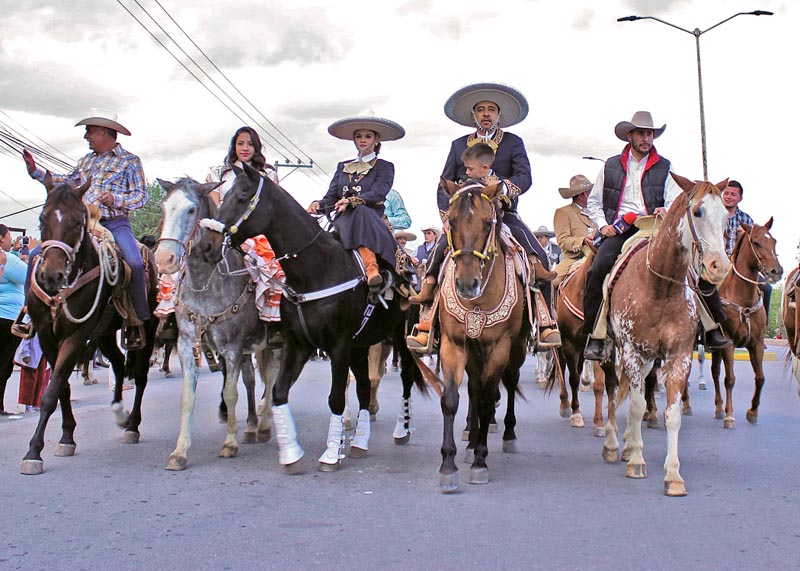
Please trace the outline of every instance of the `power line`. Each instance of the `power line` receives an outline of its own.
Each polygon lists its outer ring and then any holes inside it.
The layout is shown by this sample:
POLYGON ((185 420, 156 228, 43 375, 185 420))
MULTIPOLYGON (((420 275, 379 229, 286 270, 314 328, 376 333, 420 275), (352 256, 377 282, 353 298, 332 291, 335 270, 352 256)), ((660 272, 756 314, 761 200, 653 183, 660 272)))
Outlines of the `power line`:
POLYGON ((34 133, 26 128, 0 108, 0 113, 5 117, 45 146, 65 157, 67 164, 75 164, 76 160, 54 146, 39 137, 34 133))

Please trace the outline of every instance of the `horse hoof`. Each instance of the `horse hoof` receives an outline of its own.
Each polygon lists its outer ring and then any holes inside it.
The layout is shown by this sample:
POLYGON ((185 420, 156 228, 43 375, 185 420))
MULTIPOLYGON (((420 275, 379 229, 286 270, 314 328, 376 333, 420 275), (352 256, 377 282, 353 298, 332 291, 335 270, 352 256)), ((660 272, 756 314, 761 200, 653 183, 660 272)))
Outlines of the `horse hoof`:
POLYGON ((488 468, 483 467, 481 468, 471 468, 469 476, 469 483, 474 484, 481 485, 489 483, 489 472, 488 468))
POLYGON ((261 443, 268 443, 271 439, 271 429, 264 430, 259 430, 256 434, 256 442, 261 443))
POLYGON ((76 444, 71 444, 59 443, 54 453, 55 456, 62 457, 67 457, 74 456, 76 448, 76 444))
POLYGON ((498 431, 498 426, 496 422, 490 422, 488 429, 488 433, 497 433, 498 431))
POLYGON ((298 475, 304 473, 304 468, 302 463, 299 459, 298 461, 286 465, 282 465, 283 470, 286 475, 298 475))
POLYGON ((319 462, 319 471, 324 472, 335 472, 339 470, 341 462, 337 462, 330 464, 322 462, 319 462))
POLYGON ((627 467, 626 477, 636 479, 641 479, 646 478, 646 464, 629 464, 627 467))
POLYGON ((753 412, 749 409, 746 413, 746 419, 748 423, 752 424, 756 424, 757 422, 758 416, 757 412, 753 412))
POLYGON ((370 421, 372 422, 376 422, 377 420, 377 413, 370 413, 370 421))
POLYGON ((668 482, 664 481, 664 495, 671 497, 680 497, 688 495, 686 489, 684 482, 668 482))
POLYGON ((43 460, 23 460, 21 468, 21 474, 26 475, 38 475, 43 473, 43 460))
POLYGON ((605 461, 609 463, 615 463, 619 460, 618 449, 611 449, 604 446, 602 453, 602 456, 605 461))
POLYGON ((220 412, 219 415, 219 422, 222 424, 226 424, 228 421, 228 417, 227 413, 224 413, 220 412))
POLYGON ((596 437, 605 437, 605 428, 603 427, 595 427, 593 431, 593 436, 596 437))
POLYGON ((688 407, 684 407, 682 414, 684 416, 693 416, 693 410, 692 408, 687 406, 688 407))
POLYGON ((700 381, 698 384, 698 390, 707 390, 707 385, 705 381, 700 381))
POLYGON ((475 454, 474 449, 468 448, 467 448, 465 452, 464 459, 464 463, 469 464, 475 463, 474 462, 475 458, 475 454))
POLYGON ((653 415, 647 420, 647 427, 651 429, 658 429, 659 427, 659 422, 657 416, 653 415))
POLYGON ((731 416, 732 417, 726 417, 723 422, 723 427, 726 429, 735 429, 736 427, 735 418, 731 416))
POLYGON ((725 418, 724 412, 720 411, 716 411, 715 414, 715 419, 721 419, 725 418))
POLYGON ((243 435, 242 442, 245 444, 252 444, 256 442, 256 433, 254 432, 249 432, 245 431, 243 435))
POLYGON ((405 435, 401 437, 394 437, 394 443, 397 445, 404 445, 408 443, 409 443, 411 434, 410 432, 405 435))
POLYGON ((450 474, 440 474, 439 487, 441 492, 445 494, 450 494, 455 493, 459 491, 459 477, 458 472, 450 474))
POLYGON ((347 418, 346 417, 343 421, 343 430, 346 431, 352 430, 355 428, 351 419, 347 418))
POLYGON ((130 431, 126 431, 123 435, 122 439, 122 443, 129 444, 135 444, 139 443, 140 439, 140 435, 138 432, 130 431))
POLYGON ((621 455, 621 461, 626 462, 630 460, 632 453, 629 449, 623 448, 621 455))
POLYGON ((167 378, 171 378, 173 377, 173 373, 170 371, 164 371, 164 377, 167 378))
POLYGON ((570 418, 571 416, 571 408, 567 406, 565 407, 560 407, 559 410, 559 415, 563 418, 570 418))
POLYGON ((464 429, 462 432, 461 440, 466 442, 469 441, 469 429, 464 429))
POLYGON ((363 458, 367 456, 368 450, 363 449, 358 447, 351 446, 348 456, 352 458, 363 458))
POLYGON ((164 468, 165 470, 174 471, 182 471, 186 469, 188 462, 187 458, 182 456, 171 455, 169 458, 167 463, 164 468))
POLYGON ((537 380, 537 384, 538 388, 542 390, 546 389, 548 382, 546 379, 544 380, 537 380))
POLYGON ((570 423, 571 427, 577 428, 581 428, 585 426, 583 416, 579 413, 575 413, 570 416, 570 423))
POLYGON ((230 445, 224 445, 222 449, 221 449, 219 453, 219 457, 224 458, 234 458, 238 456, 238 446, 230 445))
POLYGON ((503 452, 508 453, 517 453, 518 449, 517 440, 504 440, 502 446, 503 452))

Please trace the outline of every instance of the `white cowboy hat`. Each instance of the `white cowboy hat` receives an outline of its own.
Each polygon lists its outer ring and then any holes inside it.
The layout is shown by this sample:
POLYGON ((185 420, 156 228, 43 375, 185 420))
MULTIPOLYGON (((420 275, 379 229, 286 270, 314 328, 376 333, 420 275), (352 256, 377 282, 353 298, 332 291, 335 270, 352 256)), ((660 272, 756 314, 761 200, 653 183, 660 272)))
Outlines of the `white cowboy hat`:
POLYGON ((633 116, 631 121, 623 121, 618 123, 615 127, 615 135, 621 140, 627 142, 627 136, 630 131, 637 128, 653 130, 653 135, 654 139, 659 137, 663 133, 666 128, 666 123, 660 128, 655 128, 652 117, 649 111, 637 111, 633 116))
POLYGON ((337 138, 345 140, 352 141, 355 131, 361 129, 365 129, 373 131, 379 135, 381 141, 391 141, 401 139, 405 134, 404 128, 395 122, 384 118, 369 116, 359 116, 341 119, 331 124, 328 128, 328 133, 337 138))
POLYGON ((569 187, 565 188, 563 187, 558 189, 562 198, 568 199, 591 190, 594 185, 582 174, 574 175, 570 180, 569 187))
POLYGON ((91 108, 87 117, 76 122, 74 126, 79 126, 84 125, 105 127, 127 136, 131 135, 130 131, 117 121, 118 117, 117 113, 107 109, 99 108, 91 108))
POLYGON ((404 238, 408 241, 413 241, 417 240, 417 236, 413 233, 409 232, 405 230, 397 230, 394 234, 396 239, 404 238))
POLYGON ((435 226, 429 226, 421 228, 423 235, 426 231, 430 231, 434 232, 437 237, 437 240, 440 235, 441 235, 441 229, 435 226))
POLYGON ((537 237, 546 237, 550 238, 555 237, 555 232, 551 231, 544 225, 542 225, 533 233, 537 237))
POLYGON ((473 109, 476 104, 482 101, 489 101, 496 104, 500 110, 498 126, 504 128, 520 123, 527 116, 529 109, 526 99, 520 92, 510 86, 494 83, 479 83, 464 87, 455 92, 445 103, 444 110, 446 116, 458 124, 469 127, 476 127, 473 118, 473 109))

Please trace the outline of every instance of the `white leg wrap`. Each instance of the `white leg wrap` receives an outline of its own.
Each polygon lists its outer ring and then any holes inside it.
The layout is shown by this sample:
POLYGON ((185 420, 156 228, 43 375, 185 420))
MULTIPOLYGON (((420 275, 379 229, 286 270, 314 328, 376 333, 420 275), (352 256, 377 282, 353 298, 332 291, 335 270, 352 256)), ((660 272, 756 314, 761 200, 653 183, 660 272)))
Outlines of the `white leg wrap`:
POLYGON ((277 406, 273 406, 272 410, 277 442, 279 449, 279 461, 281 465, 291 465, 298 461, 302 458, 304 453, 302 447, 298 444, 296 429, 292 414, 288 404, 277 406))
MULTIPOLYGON (((343 415, 332 415, 330 419, 327 440, 327 447, 325 451, 319 459, 320 463, 333 465, 338 463, 344 456, 343 451, 344 447, 343 438, 343 415)), ((367 422, 369 420, 367 415, 367 422)))
POLYGON ((351 447, 358 448, 367 451, 370 435, 370 415, 368 410, 359 410, 358 419, 355 434, 351 442, 351 447))
POLYGON ((402 404, 402 410, 398 416, 395 428, 392 436, 396 439, 404 438, 412 432, 411 427, 411 403, 410 399, 403 399, 402 404))

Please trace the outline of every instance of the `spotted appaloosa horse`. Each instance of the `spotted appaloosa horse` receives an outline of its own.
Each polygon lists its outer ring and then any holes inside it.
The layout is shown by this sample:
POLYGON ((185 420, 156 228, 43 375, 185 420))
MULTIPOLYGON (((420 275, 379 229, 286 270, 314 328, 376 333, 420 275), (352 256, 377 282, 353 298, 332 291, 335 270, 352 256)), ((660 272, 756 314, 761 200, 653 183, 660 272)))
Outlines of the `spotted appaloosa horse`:
POLYGON ((418 362, 426 377, 434 386, 440 396, 444 425, 442 448, 442 463, 439 470, 440 490, 447 494, 459 489, 458 469, 455 463, 456 448, 453 425, 459 402, 459 388, 466 370, 470 403, 469 434, 468 458, 471 462, 469 483, 485 485, 489 481, 487 437, 501 378, 508 391, 503 448, 504 452, 516 452, 516 446, 514 402, 519 380, 519 371, 525 359, 530 324, 525 314, 526 289, 516 274, 512 254, 504 252, 501 240, 502 207, 496 197, 500 184, 485 185, 471 181, 462 186, 443 180, 442 185, 450 196, 448 239, 450 243, 451 260, 439 291, 441 342, 439 352, 443 378, 439 380, 432 372, 418 362))
POLYGON ((181 416, 180 431, 175 449, 170 455, 166 470, 183 470, 187 467, 198 374, 193 349, 202 335, 223 360, 225 375, 223 395, 227 413, 227 432, 219 457, 231 458, 238 455, 238 426, 236 412, 238 377, 241 372, 248 390, 248 414, 244 443, 267 442, 271 437, 271 382, 276 377, 280 347, 269 347, 269 331, 280 323, 260 321, 255 296, 255 289, 240 252, 230 249, 220 264, 209 264, 192 244, 203 236, 204 229, 198 227, 198 221, 216 214, 216 207, 209 194, 219 183, 201 184, 185 177, 175 183, 159 180, 167 195, 162 204, 162 227, 156 251, 156 259, 160 272, 170 274, 184 268, 178 287, 175 315, 178 327, 178 350, 184 377, 181 401, 181 416), (262 418, 258 418, 253 397, 255 378, 251 354, 256 354, 262 380, 266 387, 262 418))
MULTIPOLYGON (((762 275, 772 283, 778 282, 784 272, 776 255, 776 241, 769 231, 773 221, 772 217, 764 226, 742 224, 742 231, 731 255, 732 270, 718 287, 724 310, 728 318, 722 325, 727 336, 733 340, 735 346, 747 348, 755 379, 755 388, 750 408, 746 413, 746 420, 756 424, 761 392, 765 379, 763 368, 763 357, 765 349, 764 336, 767 323, 766 311, 758 284, 758 275, 762 275)), ((727 349, 712 351, 711 373, 715 387, 715 417, 723 420, 723 428, 735 428, 732 394, 735 383, 734 364, 734 346, 727 349), (725 377, 724 381, 726 392, 724 407, 720 389, 720 362, 725 364, 725 377)))
MULTIPOLYGON (((626 268, 620 275, 609 296, 610 333, 621 356, 620 399, 629 391, 631 397, 624 440, 623 459, 628 459, 627 476, 631 478, 646 478, 641 425, 645 409, 645 378, 657 358, 664 360, 661 370, 666 386, 666 409, 664 415, 668 438, 664 483, 665 495, 680 496, 687 494, 684 481, 679 472, 678 438, 681 422, 681 397, 689 375, 698 320, 696 295, 689 283, 693 272, 714 284, 720 283, 731 267, 722 242, 727 216, 721 196, 727 180, 715 186, 707 182, 694 183, 686 178, 671 174, 683 191, 672 204, 657 235, 646 245, 633 253, 626 268)), ((616 461, 618 446, 615 412, 609 407, 603 455, 607 461, 616 461)), ((615 376, 614 367, 604 363, 605 376, 615 376)))

